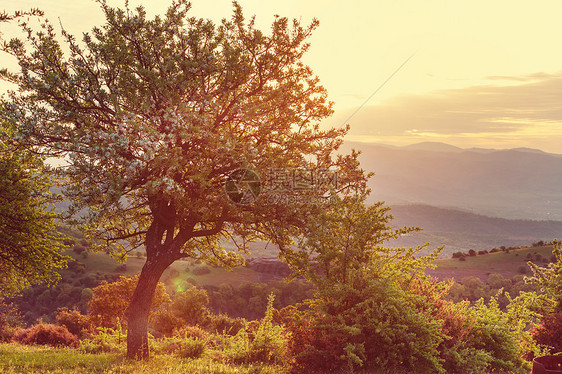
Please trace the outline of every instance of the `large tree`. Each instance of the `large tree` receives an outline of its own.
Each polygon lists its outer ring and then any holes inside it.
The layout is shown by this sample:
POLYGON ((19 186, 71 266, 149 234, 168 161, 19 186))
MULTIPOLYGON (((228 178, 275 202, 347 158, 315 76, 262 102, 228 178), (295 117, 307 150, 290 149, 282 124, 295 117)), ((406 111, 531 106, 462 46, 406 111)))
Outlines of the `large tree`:
MULTIPOLYGON (((325 90, 302 58, 308 47, 306 41, 318 22, 305 27, 277 16, 268 35, 255 28, 254 19, 245 20, 240 6, 235 2, 232 18, 216 25, 211 21, 188 16, 190 5, 184 0, 174 1, 165 15, 148 19, 144 10, 115 9, 100 0, 107 22, 78 41, 63 30, 61 43, 51 23, 45 21, 37 33, 31 25, 22 23, 28 39, 12 39, 2 48, 19 60, 20 72, 2 72, 3 78, 18 85, 20 92, 11 94, 8 120, 19 126, 24 136, 19 140, 38 151, 64 158, 67 164, 59 170, 66 180, 65 194, 71 199, 74 212, 81 211, 80 220, 95 243, 119 255, 144 244, 148 256, 128 310, 128 357, 148 357, 147 318, 156 285, 163 271, 173 262, 184 257, 195 257, 232 266, 240 258, 220 247, 224 240, 236 238, 270 240, 281 248, 281 255, 291 250, 292 237, 299 234, 305 218, 315 213, 322 205, 267 198, 263 190, 254 204, 233 204, 224 191, 225 178, 239 168, 252 169, 264 183, 269 176, 276 185, 278 171, 297 169, 306 171, 337 170, 337 183, 318 185, 308 194, 336 193, 365 186, 364 172, 358 168, 357 155, 333 156, 348 128, 321 130, 318 122, 333 112, 325 90)), ((245 187, 252 189, 256 184, 250 181, 245 187)), ((242 174, 234 173, 237 182, 242 174)))

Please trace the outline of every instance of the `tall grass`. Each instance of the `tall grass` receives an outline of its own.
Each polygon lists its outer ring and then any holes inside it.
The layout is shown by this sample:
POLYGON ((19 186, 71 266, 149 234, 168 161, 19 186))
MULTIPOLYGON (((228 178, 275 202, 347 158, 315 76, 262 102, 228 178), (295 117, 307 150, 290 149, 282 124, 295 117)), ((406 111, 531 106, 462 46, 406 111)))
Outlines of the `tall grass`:
POLYGON ((285 369, 274 365, 254 364, 234 365, 221 362, 210 356, 205 356, 195 359, 183 359, 173 355, 159 354, 153 355, 151 359, 145 362, 134 361, 125 359, 120 353, 100 353, 96 354, 79 352, 79 350, 67 348, 54 348, 42 346, 25 346, 15 343, 0 344, 0 373, 8 373, 59 374, 74 373, 95 374, 99 373, 116 374, 183 374, 187 373, 210 374, 274 374, 283 373, 285 369))

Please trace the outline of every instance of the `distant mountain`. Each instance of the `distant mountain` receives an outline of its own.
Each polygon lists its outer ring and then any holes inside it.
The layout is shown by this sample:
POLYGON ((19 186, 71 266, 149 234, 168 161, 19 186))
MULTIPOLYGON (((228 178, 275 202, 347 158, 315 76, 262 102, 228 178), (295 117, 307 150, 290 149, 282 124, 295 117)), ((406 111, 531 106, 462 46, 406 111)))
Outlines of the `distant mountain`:
POLYGON ((456 153, 465 151, 464 149, 454 146, 443 143, 437 142, 424 142, 402 147, 398 147, 407 150, 421 151, 442 152, 456 152, 456 153))
POLYGON ((372 190, 372 199, 385 201, 390 204, 423 204, 448 208, 457 208, 485 215, 516 219, 562 220, 562 156, 525 148, 508 150, 463 149, 441 143, 424 143, 403 147, 395 147, 374 144, 347 142, 342 146, 342 152, 348 152, 352 148, 362 150, 360 159, 363 169, 377 173, 368 183, 372 190))

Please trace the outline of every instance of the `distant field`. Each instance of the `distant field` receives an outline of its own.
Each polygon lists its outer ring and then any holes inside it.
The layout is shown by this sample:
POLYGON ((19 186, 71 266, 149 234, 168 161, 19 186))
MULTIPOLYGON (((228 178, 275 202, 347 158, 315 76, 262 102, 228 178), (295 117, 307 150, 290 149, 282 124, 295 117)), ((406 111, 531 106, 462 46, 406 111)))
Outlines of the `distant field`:
MULTIPOLYGON (((507 252, 500 252, 483 255, 471 256, 466 257, 466 261, 461 261, 458 259, 439 259, 435 261, 436 268, 425 272, 440 279, 453 278, 458 281, 464 277, 471 276, 476 276, 486 281, 488 275, 492 273, 499 273, 505 276, 512 276, 517 274, 521 274, 520 269, 523 266, 526 270, 526 274, 530 275, 531 271, 527 264, 526 256, 530 253, 535 260, 537 253, 543 258, 549 258, 552 254, 553 246, 544 246, 540 247, 526 247, 507 252)), ((541 260, 540 265, 546 266, 541 260)))
MULTIPOLYGON (((476 276, 485 281, 490 273, 499 273, 505 276, 512 276, 521 273, 521 267, 525 268, 527 276, 532 274, 527 264, 527 254, 531 254, 535 260, 537 254, 544 258, 549 258, 552 254, 553 246, 543 246, 541 247, 525 247, 507 252, 490 253, 485 255, 467 256, 465 262, 458 259, 444 258, 435 261, 436 269, 426 270, 426 273, 441 279, 453 278, 459 280, 468 276, 476 276)), ((166 285, 169 291, 180 291, 194 284, 201 286, 219 286, 223 284, 230 284, 236 286, 244 282, 260 282, 264 275, 246 267, 235 268, 231 271, 202 264, 196 264, 192 261, 175 261, 164 273, 161 279, 166 285), (199 275, 194 273, 195 268, 206 267, 209 273, 199 275)), ((139 274, 146 259, 145 257, 138 258, 134 256, 127 258, 126 269, 117 270, 121 263, 104 253, 89 253, 86 259, 72 252, 67 253, 87 266, 87 272, 106 274, 110 273, 131 276, 139 274)), ((534 262, 546 265, 542 261, 534 262)))
MULTIPOLYGON (((258 273, 246 267, 242 267, 236 268, 231 271, 202 264, 197 265, 192 261, 175 261, 164 273, 160 280, 165 283, 169 291, 178 291, 186 288, 191 284, 195 283, 199 286, 219 286, 225 283, 236 286, 243 282, 257 282, 259 277, 258 273), (211 271, 206 274, 197 275, 192 271, 198 267, 205 267, 211 271)), ((125 263, 126 267, 119 269, 123 264, 119 262, 115 259, 104 253, 88 253, 86 259, 69 250, 67 254, 80 262, 85 264, 87 273, 113 274, 117 274, 129 277, 140 273, 147 258, 143 257, 130 256, 125 263)))

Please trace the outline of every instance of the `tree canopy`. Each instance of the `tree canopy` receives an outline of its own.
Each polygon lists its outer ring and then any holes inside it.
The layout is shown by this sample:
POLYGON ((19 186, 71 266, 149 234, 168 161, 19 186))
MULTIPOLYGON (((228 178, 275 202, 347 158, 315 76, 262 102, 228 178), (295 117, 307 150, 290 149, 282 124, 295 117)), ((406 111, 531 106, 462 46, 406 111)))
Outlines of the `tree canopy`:
POLYGON ((13 295, 31 284, 42 282, 53 283, 61 277, 55 270, 65 266, 67 257, 61 254, 63 248, 60 235, 55 232, 55 214, 52 210, 53 197, 49 189, 51 182, 49 178, 43 171, 43 163, 42 159, 26 151, 14 149, 9 140, 13 131, 4 123, 0 128, 0 294, 13 295))

